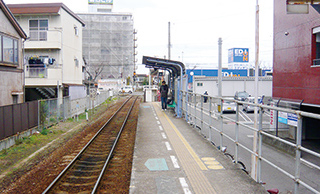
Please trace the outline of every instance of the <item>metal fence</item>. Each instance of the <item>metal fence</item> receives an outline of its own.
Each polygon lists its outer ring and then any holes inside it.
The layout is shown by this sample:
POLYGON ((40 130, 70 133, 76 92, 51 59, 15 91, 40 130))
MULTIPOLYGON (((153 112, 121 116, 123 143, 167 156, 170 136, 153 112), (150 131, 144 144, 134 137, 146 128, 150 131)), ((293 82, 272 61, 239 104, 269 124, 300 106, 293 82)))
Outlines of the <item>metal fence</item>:
POLYGON ((302 137, 302 120, 307 117, 309 118, 320 119, 320 115, 295 110, 276 107, 259 104, 254 104, 240 101, 236 101, 232 99, 213 97, 182 91, 182 96, 181 101, 182 105, 181 109, 184 117, 188 123, 199 129, 202 135, 209 141, 218 146, 221 151, 225 151, 227 142, 229 146, 235 147, 226 154, 232 157, 234 163, 243 163, 239 160, 252 157, 250 164, 246 164, 251 168, 251 175, 257 182, 262 183, 262 178, 267 176, 263 174, 267 164, 283 176, 289 177, 292 181, 292 190, 296 193, 305 193, 307 192, 320 193, 319 177, 320 171, 320 167, 313 163, 302 158, 300 153, 304 152, 309 154, 318 159, 320 158, 320 154, 316 152, 306 148, 301 145, 302 137), (268 124, 265 120, 266 115, 271 110, 284 112, 297 115, 297 122, 295 130, 295 140, 292 141, 278 137, 270 133, 270 128, 268 124), (275 159, 272 151, 263 151, 268 149, 262 142, 262 138, 270 138, 289 146, 295 148, 295 154, 290 161, 291 167, 289 168, 281 164, 282 161, 275 159), (240 108, 244 105, 256 106, 259 113, 255 126, 253 120, 249 121, 240 121, 240 108), (226 114, 227 109, 222 108, 228 101, 235 104, 235 114, 226 114), (253 140, 249 142, 248 137, 243 135, 241 131, 251 131, 253 140), (301 174, 302 169, 307 168, 306 165, 315 169, 308 173, 301 174), (207 103, 204 103, 204 97, 207 97, 207 103), (314 177, 318 180, 313 181, 314 177), (231 125, 226 126, 229 122, 231 125))
POLYGON ((38 123, 39 128, 46 128, 55 124, 59 121, 65 120, 85 112, 101 104, 107 100, 110 96, 110 94, 106 92, 107 93, 102 93, 98 95, 93 98, 89 96, 82 98, 72 100, 68 97, 61 98, 55 99, 39 100, 39 104, 38 123))
POLYGON ((38 122, 38 102, 36 101, 31 101, 33 102, 28 102, 20 104, 16 104, 5 106, 0 107, 0 140, 21 132, 22 132, 33 127, 37 126, 38 122))

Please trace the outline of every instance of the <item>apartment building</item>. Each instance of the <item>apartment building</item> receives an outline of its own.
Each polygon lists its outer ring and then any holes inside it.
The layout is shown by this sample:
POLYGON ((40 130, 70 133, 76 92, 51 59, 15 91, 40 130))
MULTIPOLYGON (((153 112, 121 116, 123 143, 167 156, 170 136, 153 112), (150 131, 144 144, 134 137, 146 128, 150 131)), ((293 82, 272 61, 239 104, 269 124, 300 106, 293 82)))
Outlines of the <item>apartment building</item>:
POLYGON ((0 106, 1 106, 24 102, 24 90, 23 61, 23 42, 27 37, 27 36, 16 20, 15 18, 6 5, 2 0, 0 0, 0 92, 0 106))
POLYGON ((61 97, 66 96, 73 96, 82 97, 86 95, 86 90, 83 84, 83 73, 84 65, 82 57, 82 29, 85 25, 84 21, 70 10, 69 8, 62 3, 41 3, 37 4, 8 4, 8 6, 15 17, 28 36, 24 44, 25 62, 24 68, 25 72, 26 101, 61 97))

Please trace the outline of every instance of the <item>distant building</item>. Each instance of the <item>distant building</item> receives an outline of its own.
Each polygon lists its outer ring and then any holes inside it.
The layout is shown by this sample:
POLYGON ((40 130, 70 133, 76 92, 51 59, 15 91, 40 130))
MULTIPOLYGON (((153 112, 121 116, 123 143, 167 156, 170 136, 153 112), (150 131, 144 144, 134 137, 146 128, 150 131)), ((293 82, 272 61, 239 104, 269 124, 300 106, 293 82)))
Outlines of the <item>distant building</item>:
POLYGON ((67 7, 62 3, 42 3, 38 4, 12 4, 8 6, 17 19, 17 20, 28 35, 28 39, 25 43, 25 71, 26 101, 39 99, 54 98, 65 96, 85 96, 86 92, 85 87, 82 83, 83 77, 82 40, 82 28, 85 24, 84 21, 75 14, 67 7))
POLYGON ((136 82, 137 86, 142 87, 143 86, 145 81, 150 81, 148 79, 148 75, 146 74, 136 74, 136 82))
POLYGON ((4 2, 0 0, 0 106, 8 105, 18 103, 24 103, 24 86, 23 63, 23 42, 27 37, 27 36, 14 17, 4 2))
POLYGON ((101 13, 112 12, 113 4, 113 0, 88 0, 88 10, 90 13, 94 13, 95 11, 95 13, 99 12, 101 13))
POLYGON ((108 0, 103 1, 97 0, 89 0, 89 13, 79 13, 78 15, 84 20, 87 25, 83 30, 83 56, 87 63, 90 74, 93 74, 102 67, 102 71, 95 81, 99 79, 121 79, 124 83, 128 77, 132 78, 134 65, 134 38, 133 17, 131 13, 111 13, 112 1, 108 0), (95 10, 91 7, 97 8, 95 10), (91 4, 90 2, 95 2, 91 4))

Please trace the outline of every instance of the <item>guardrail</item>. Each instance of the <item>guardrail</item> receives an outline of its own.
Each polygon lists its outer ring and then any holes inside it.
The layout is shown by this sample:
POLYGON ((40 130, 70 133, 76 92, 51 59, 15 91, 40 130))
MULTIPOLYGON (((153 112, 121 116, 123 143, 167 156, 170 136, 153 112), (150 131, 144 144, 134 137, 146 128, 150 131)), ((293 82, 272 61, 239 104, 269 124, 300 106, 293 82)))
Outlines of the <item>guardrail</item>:
POLYGON ((301 111, 276 107, 259 104, 250 103, 236 100, 209 96, 188 92, 182 91, 181 105, 182 104, 181 110, 186 121, 195 127, 199 128, 202 134, 213 144, 218 144, 221 151, 225 151, 224 142, 226 139, 232 142, 234 147, 234 163, 242 163, 238 160, 240 156, 239 147, 251 154, 256 159, 252 160, 251 166, 255 165, 256 166, 251 173, 251 175, 258 183, 262 183, 261 178, 262 174, 261 167, 261 162, 264 162, 282 173, 293 180, 294 184, 294 193, 299 193, 299 186, 301 185, 315 193, 320 193, 320 190, 315 189, 314 187, 307 183, 309 180, 302 180, 301 176, 301 169, 302 163, 306 164, 320 171, 320 167, 308 161, 301 158, 301 153, 302 151, 310 154, 320 159, 320 154, 304 147, 301 145, 302 139, 302 121, 305 117, 317 119, 320 119, 320 115, 301 111), (279 111, 287 113, 291 113, 297 115, 296 137, 294 143, 269 133, 265 130, 263 130, 263 117, 266 110, 270 110, 279 111), (263 146, 262 139, 263 136, 279 141, 295 148, 294 166, 293 169, 285 169, 269 159, 262 154, 262 150, 263 146), (239 120, 240 108, 243 105, 248 105, 256 107, 257 111, 259 111, 259 117, 254 120, 257 120, 256 124, 252 126, 253 122, 243 122, 239 120), (240 138, 240 126, 250 130, 253 132, 253 147, 245 145, 245 141, 240 138), (226 101, 235 103, 235 120, 226 114, 225 115, 223 106, 226 101), (224 130, 224 123, 231 122, 235 124, 234 130, 234 134, 228 133, 224 130), (214 142, 213 132, 218 134, 219 138, 215 137, 216 142, 214 142), (207 103, 204 103, 204 98, 207 97, 207 103))

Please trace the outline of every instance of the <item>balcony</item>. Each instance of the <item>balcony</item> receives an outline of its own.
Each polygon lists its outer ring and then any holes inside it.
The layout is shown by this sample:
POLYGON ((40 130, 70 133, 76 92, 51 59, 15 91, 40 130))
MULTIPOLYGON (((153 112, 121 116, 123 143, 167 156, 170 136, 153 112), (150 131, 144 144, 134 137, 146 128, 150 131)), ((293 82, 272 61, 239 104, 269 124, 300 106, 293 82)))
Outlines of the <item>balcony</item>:
POLYGON ((62 83, 62 69, 63 68, 54 66, 56 67, 39 66, 39 67, 27 65, 25 67, 25 82, 26 86, 53 86, 57 85, 57 81, 59 81, 59 83, 62 83))
POLYGON ((29 40, 25 42, 25 49, 61 49, 62 40, 61 35, 62 32, 61 32, 57 30, 51 30, 47 31, 43 31, 41 32, 35 31, 37 32, 32 32, 32 36, 29 40))

